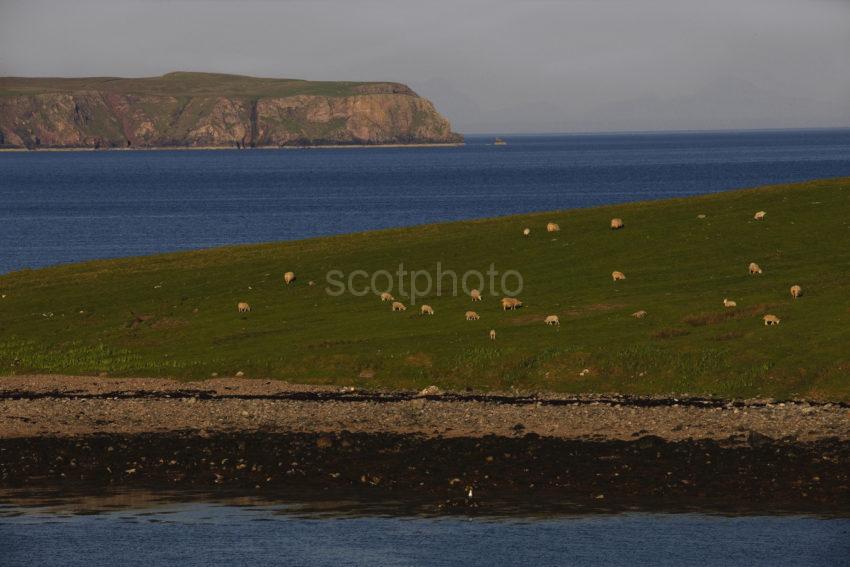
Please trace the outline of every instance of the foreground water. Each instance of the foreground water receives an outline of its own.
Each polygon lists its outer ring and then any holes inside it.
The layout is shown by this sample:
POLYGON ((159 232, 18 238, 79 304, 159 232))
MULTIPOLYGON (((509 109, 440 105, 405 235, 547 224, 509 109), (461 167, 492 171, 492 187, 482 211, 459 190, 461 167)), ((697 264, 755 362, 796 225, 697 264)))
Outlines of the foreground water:
POLYGON ((490 566, 505 565, 772 565, 850 565, 850 519, 795 516, 719 516, 695 514, 653 514, 637 513, 528 518, 341 516, 330 514, 299 514, 289 506, 193 503, 81 513, 45 508, 0 507, 0 565, 76 566, 137 565, 316 565, 323 566, 372 565, 377 566, 436 565, 490 566))
POLYGON ((386 227, 699 194, 763 184, 850 175, 850 130, 547 136, 510 136, 508 146, 493 146, 491 137, 469 137, 464 148, 397 148, 229 151, 69 152, 1 153, 0 163, 0 272, 88 259, 145 254, 228 244, 284 240, 386 227))

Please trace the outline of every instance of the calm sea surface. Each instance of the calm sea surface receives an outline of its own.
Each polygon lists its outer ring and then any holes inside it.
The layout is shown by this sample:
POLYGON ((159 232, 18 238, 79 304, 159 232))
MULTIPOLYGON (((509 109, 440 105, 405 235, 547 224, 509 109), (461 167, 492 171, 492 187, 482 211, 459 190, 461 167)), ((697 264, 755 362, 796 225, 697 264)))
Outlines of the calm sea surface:
POLYGON ((508 146, 491 146, 492 137, 469 137, 465 148, 396 148, 233 151, 67 152, 0 153, 0 273, 86 259, 137 255, 228 244, 283 240, 387 227, 698 194, 763 184, 850 175, 850 130, 547 136, 508 136, 508 146))
POLYGON ((0 565, 42 566, 180 565, 189 567, 213 565, 242 566, 274 565, 359 566, 479 566, 658 565, 663 566, 708 565, 821 566, 850 565, 850 519, 829 519, 795 516, 718 516, 691 514, 647 514, 589 515, 534 519, 438 518, 371 516, 339 517, 299 517, 273 506, 239 506, 196 503, 151 509, 119 510, 96 514, 53 513, 37 510, 0 509, 0 565))
MULTIPOLYGON (((441 221, 699 194, 755 185, 850 175, 850 130, 776 132, 547 136, 512 136, 507 147, 489 146, 491 138, 469 137, 466 147, 266 151, 47 152, 0 153, 0 273, 86 259, 125 256, 230 244, 281 240, 441 221)), ((273 507, 196 502, 152 508, 132 506, 96 514, 0 505, 0 565, 141 565, 387 565, 710 565, 850 565, 850 519, 779 516, 734 517, 690 514, 627 514, 498 519, 399 517, 380 515, 304 517, 273 507)))

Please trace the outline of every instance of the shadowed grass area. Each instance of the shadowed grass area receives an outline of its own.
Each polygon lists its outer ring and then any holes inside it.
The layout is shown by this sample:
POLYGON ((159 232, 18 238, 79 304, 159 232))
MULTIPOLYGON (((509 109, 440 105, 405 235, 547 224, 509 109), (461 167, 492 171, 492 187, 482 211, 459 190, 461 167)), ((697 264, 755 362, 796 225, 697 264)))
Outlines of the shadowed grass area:
MULTIPOLYGON (((850 177, 688 198, 397 229, 334 237, 78 264, 0 275, 0 373, 47 372, 169 376, 191 378, 236 374, 307 382, 394 388, 418 388, 433 384, 448 388, 537 389, 571 392, 673 393, 850 399, 850 177), (451 278, 444 277, 441 297, 434 291, 398 314, 374 294, 329 296, 328 271, 381 270, 427 270, 434 276, 438 261, 444 270, 516 270, 523 276, 522 309, 503 312, 485 284, 483 302, 473 303, 465 294, 450 295, 451 278), (782 318, 781 326, 765 327, 761 318, 769 312, 782 318), (611 217, 623 217, 626 228, 614 232, 607 227, 611 217), (549 314, 559 314, 561 327, 545 327, 542 319, 549 314), (794 301, 788 291, 794 283, 803 286, 804 296, 794 301), (435 316, 418 316, 421 302, 434 306, 435 316), (759 262, 764 275, 748 276, 749 262, 759 262), (479 321, 466 321, 463 314, 470 308, 482 315, 479 321), (283 272, 295 271, 297 282, 284 286, 283 272), (251 313, 236 313, 239 300, 251 303, 251 313), (626 281, 612 283, 611 271, 624 271, 626 281), (561 232, 546 233, 548 221, 560 223, 561 232), (738 301, 736 310, 721 306, 725 297, 738 301), (765 221, 752 220, 756 210, 768 211, 765 221), (629 316, 639 309, 649 312, 642 320, 629 316), (524 226, 533 229, 529 238, 520 235, 524 226), (488 339, 490 328, 498 331, 495 342, 488 339)), ((368 285, 368 277, 357 278, 358 289, 368 285)), ((396 298, 411 303, 394 288, 396 298)))

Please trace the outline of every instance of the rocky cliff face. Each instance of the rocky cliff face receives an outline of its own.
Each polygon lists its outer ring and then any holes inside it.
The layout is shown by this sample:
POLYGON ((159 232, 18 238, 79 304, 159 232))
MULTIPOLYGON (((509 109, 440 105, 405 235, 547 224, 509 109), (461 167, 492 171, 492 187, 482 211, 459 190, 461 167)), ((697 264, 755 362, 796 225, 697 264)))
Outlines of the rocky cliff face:
POLYGON ((108 88, 46 92, 4 92, 0 98, 0 148, 134 148, 157 147, 246 147, 345 144, 450 143, 462 141, 462 137, 452 132, 449 122, 436 111, 432 104, 403 85, 391 83, 365 83, 346 87, 343 94, 296 94, 289 96, 186 94, 158 94, 121 92, 108 88))

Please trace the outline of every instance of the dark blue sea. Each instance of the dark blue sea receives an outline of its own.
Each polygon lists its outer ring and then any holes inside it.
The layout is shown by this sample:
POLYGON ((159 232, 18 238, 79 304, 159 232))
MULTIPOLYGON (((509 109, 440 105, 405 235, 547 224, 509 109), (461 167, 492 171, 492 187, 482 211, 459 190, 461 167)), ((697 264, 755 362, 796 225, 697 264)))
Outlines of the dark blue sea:
POLYGON ((492 146, 493 136, 469 136, 463 148, 377 148, 351 149, 0 153, 0 273, 86 259, 127 256, 238 243, 266 242, 423 223, 700 194, 771 183, 850 175, 850 130, 589 135, 506 136, 508 146, 492 146))
MULTIPOLYGON (((67 262, 233 244, 284 240, 397 226, 708 193, 765 184, 850 175, 850 130, 538 136, 507 136, 508 146, 492 146, 492 136, 468 137, 464 148, 438 148, 0 153, 0 273, 67 262)), ((303 516, 283 508, 203 501, 158 507, 127 505, 93 514, 86 508, 33 507, 25 503, 4 504, 0 497, 0 566, 215 565, 358 565, 381 566, 436 565, 490 566, 511 565, 850 565, 850 519, 807 516, 735 516, 665 513, 593 514, 551 517, 426 517, 380 514, 303 516)))

